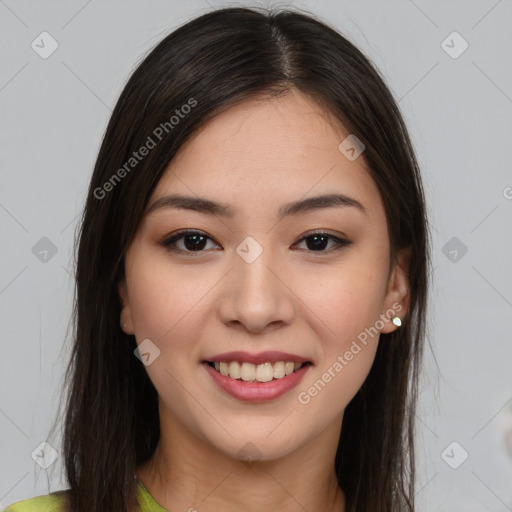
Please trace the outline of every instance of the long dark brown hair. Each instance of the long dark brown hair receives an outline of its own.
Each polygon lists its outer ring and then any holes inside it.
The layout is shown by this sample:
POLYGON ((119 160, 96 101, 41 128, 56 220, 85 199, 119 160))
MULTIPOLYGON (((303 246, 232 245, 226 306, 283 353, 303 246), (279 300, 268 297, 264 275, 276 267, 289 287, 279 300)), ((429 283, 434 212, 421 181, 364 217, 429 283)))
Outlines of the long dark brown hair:
POLYGON ((119 327, 121 305, 117 287, 124 274, 124 254, 138 228, 149 199, 162 174, 181 146, 209 119, 232 106, 249 99, 277 96, 294 89, 312 98, 338 118, 365 146, 363 157, 384 201, 393 263, 398 248, 411 247, 409 274, 410 308, 401 328, 381 337, 373 366, 363 385, 346 408, 334 466, 346 498, 346 512, 410 512, 414 510, 415 459, 414 454, 415 413, 419 372, 426 332, 427 293, 430 273, 430 242, 423 190, 416 158, 400 110, 377 70, 354 45, 320 18, 299 10, 268 10, 261 8, 221 8, 199 16, 169 34, 142 60, 129 79, 113 111, 99 151, 77 235, 76 276, 71 355, 65 376, 66 396, 62 451, 69 488, 67 492, 70 512, 137 511, 135 469, 151 457, 160 438, 157 393, 139 359, 134 356, 136 337, 126 335, 119 327), (148 144, 149 136, 155 144, 144 158, 132 160, 134 151, 148 144))

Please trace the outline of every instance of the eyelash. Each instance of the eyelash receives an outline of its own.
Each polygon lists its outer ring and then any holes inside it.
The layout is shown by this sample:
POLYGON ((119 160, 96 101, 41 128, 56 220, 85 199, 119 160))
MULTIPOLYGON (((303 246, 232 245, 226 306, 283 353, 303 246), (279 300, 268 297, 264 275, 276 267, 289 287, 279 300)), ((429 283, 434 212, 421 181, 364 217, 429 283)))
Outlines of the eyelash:
MULTIPOLYGON (((174 244, 179 240, 184 238, 188 235, 199 235, 210 240, 214 240, 203 232, 199 231, 185 230, 174 234, 170 237, 161 242, 161 245, 165 247, 168 251, 190 255, 203 253, 205 250, 191 251, 176 248, 174 244)), ((313 231, 302 238, 296 243, 300 243, 310 238, 317 236, 321 236, 329 238, 335 241, 337 245, 330 249, 317 251, 309 250, 308 252, 314 253, 327 254, 337 251, 352 244, 349 240, 343 239, 322 231, 313 231)))

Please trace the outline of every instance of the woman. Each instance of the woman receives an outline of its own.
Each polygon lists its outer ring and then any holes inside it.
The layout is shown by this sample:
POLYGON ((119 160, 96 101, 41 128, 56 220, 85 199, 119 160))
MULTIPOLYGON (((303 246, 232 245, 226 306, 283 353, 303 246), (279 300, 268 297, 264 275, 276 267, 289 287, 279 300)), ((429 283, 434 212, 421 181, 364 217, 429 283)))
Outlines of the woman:
POLYGON ((91 181, 78 243, 73 353, 66 375, 68 384, 63 449, 69 489, 12 504, 8 512, 50 509, 77 512, 184 510, 244 510, 393 512, 414 510, 414 418, 419 368, 424 343, 430 252, 423 192, 418 166, 402 117, 388 89, 367 58, 338 32, 311 16, 300 12, 229 8, 206 13, 179 28, 158 44, 136 69, 121 94, 106 131, 91 181))

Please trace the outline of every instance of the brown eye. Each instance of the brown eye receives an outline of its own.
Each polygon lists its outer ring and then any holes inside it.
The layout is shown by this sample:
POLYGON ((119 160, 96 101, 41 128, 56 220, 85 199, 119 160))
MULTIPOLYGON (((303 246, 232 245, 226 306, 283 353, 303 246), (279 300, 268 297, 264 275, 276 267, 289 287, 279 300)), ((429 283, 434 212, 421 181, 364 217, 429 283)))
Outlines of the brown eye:
POLYGON ((162 242, 162 245, 172 251, 179 252, 203 252, 208 240, 212 240, 210 237, 203 233, 198 231, 182 231, 168 238, 162 242), (177 243, 183 241, 182 247, 178 247, 177 243))
MULTIPOLYGON (((189 231, 177 232, 160 243, 170 251, 181 253, 200 253, 205 251, 208 241, 213 241, 213 239, 204 233, 199 231, 189 231)), ((324 232, 314 232, 302 238, 298 243, 306 242, 306 251, 320 253, 330 253, 350 245, 352 242, 324 232), (335 245, 328 248, 329 242, 333 242, 335 245)), ((216 248, 220 246, 214 244, 216 248)))
POLYGON ((351 244, 352 242, 349 241, 324 232, 314 232, 302 238, 298 243, 306 241, 306 245, 308 250, 315 252, 331 252, 342 248, 351 244), (329 240, 334 241, 334 246, 327 250, 324 250, 328 244, 329 240))

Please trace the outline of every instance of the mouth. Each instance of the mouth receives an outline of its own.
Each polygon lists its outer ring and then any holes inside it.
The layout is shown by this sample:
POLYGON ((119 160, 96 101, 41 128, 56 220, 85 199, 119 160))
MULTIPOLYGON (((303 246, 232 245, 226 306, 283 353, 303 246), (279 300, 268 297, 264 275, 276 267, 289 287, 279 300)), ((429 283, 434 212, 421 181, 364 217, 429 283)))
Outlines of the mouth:
POLYGON ((247 382, 258 382, 263 383, 282 379, 300 370, 302 368, 313 364, 309 361, 286 361, 264 362, 260 364, 255 364, 245 361, 203 361, 203 363, 214 369, 217 373, 235 380, 247 382))
POLYGON ((202 366, 210 376, 214 384, 221 390, 237 400, 256 403, 270 402, 286 395, 300 383, 314 363, 290 354, 269 353, 250 356, 232 353, 217 356, 213 358, 202 362, 202 366), (252 359, 253 363, 247 361, 248 357, 252 359))

